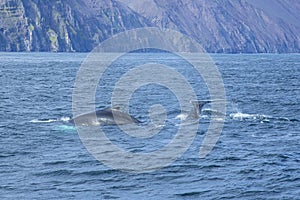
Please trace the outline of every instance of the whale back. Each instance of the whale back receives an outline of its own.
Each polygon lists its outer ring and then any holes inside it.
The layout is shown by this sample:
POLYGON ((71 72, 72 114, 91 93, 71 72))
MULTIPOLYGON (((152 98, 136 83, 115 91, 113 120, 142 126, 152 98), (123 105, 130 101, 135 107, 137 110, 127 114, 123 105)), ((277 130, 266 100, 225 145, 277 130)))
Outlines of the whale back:
POLYGON ((124 112, 120 111, 118 107, 114 107, 112 108, 108 108, 100 110, 97 110, 93 112, 83 114, 75 117, 68 122, 70 122, 74 124, 76 120, 76 124, 86 126, 108 125, 119 125, 126 124, 141 123, 141 121, 128 114, 124 112))

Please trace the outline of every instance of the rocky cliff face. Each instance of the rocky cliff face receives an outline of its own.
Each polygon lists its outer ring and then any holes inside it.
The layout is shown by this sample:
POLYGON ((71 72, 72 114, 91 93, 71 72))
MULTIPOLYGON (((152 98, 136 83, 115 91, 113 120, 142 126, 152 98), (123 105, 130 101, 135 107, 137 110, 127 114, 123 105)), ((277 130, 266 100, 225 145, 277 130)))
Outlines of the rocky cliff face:
POLYGON ((89 51, 100 42, 116 33, 126 30, 140 27, 153 26, 178 30, 196 39, 208 52, 229 52, 233 53, 244 52, 252 53, 259 52, 300 52, 300 29, 299 18, 300 2, 296 0, 274 0, 268 5, 258 0, 236 0, 232 1, 222 0, 133 0, 55 0, 51 1, 35 0, 1 0, 0 5, 0 51, 89 51))
POLYGON ((119 0, 143 16, 147 18, 158 27, 176 29, 194 38, 202 44, 205 49, 210 52, 230 52, 234 53, 243 52, 300 52, 300 15, 298 11, 300 10, 300 1, 296 0, 235 0, 231 1, 225 0, 146 0, 135 1, 129 0, 119 0))
POLYGON ((53 1, 33 0, 2 0, 0 4, 0 41, 1 43, 0 50, 9 51, 75 51, 89 51, 98 43, 114 34, 125 30, 149 25, 148 21, 132 11, 127 7, 117 2, 108 0, 97 1, 93 0, 57 0, 53 1))

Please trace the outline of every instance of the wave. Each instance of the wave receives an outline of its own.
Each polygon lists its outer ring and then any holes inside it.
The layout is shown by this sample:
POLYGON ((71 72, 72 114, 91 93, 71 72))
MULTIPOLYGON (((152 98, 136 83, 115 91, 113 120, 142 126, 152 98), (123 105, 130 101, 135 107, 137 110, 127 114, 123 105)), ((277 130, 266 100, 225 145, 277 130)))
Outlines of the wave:
POLYGON ((62 117, 61 116, 60 121, 66 122, 70 121, 71 118, 69 117, 62 117))
POLYGON ((228 116, 231 116, 229 117, 235 120, 248 120, 246 119, 253 120, 265 120, 273 117, 265 115, 257 114, 250 114, 239 112, 236 113, 232 113, 228 116))
POLYGON ((68 130, 72 131, 77 129, 73 126, 69 125, 59 125, 61 126, 57 126, 56 129, 57 130, 62 131, 60 130, 65 131, 70 131, 68 130))
POLYGON ((251 114, 239 112, 235 112, 237 113, 231 113, 229 116, 231 119, 241 121, 258 121, 262 123, 267 122, 275 121, 290 122, 297 122, 300 120, 294 119, 290 119, 286 117, 276 117, 268 115, 260 114, 251 114))
POLYGON ((62 118, 53 119, 49 118, 51 119, 34 119, 28 122, 35 123, 46 123, 61 122, 67 122, 72 118, 68 117, 60 117, 62 118))
MULTIPOLYGON (((238 111, 236 112, 230 113, 230 114, 226 116, 226 121, 229 119, 236 121, 248 121, 265 123, 270 122, 276 121, 279 122, 300 122, 300 120, 296 119, 292 119, 285 117, 276 117, 268 115, 260 114, 255 114, 243 113, 238 111)), ((220 118, 221 113, 219 113, 216 111, 208 109, 204 109, 201 115, 197 121, 200 119, 208 119, 216 121, 222 121, 224 120, 221 116, 220 118)), ((39 119, 34 119, 28 122, 33 123, 50 123, 61 122, 66 123, 64 122, 69 122, 71 118, 66 116, 64 116, 59 118, 39 119)), ((174 124, 179 124, 181 125, 182 124, 176 120, 181 120, 185 121, 185 118, 186 120, 188 114, 184 113, 175 116, 174 119, 169 120, 174 124)))
POLYGON ((34 123, 46 123, 57 122, 57 120, 55 119, 34 119, 29 122, 34 123))

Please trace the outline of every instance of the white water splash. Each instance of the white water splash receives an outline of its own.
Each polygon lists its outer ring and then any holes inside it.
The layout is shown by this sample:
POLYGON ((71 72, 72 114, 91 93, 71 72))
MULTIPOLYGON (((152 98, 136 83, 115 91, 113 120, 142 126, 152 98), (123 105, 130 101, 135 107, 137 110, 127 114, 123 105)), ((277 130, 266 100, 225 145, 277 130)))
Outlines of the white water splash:
POLYGON ((271 116, 259 114, 248 114, 246 113, 238 112, 236 113, 232 113, 228 116, 234 120, 245 121, 243 120, 256 121, 269 122, 273 117, 271 116))
POLYGON ((56 122, 59 120, 55 119, 34 119, 29 122, 34 123, 47 123, 56 122))
POLYGON ((54 119, 34 119, 29 122, 34 123, 46 123, 59 122, 59 121, 63 122, 67 122, 72 118, 68 117, 60 117, 62 118, 54 119))
POLYGON ((67 122, 72 118, 68 117, 61 117, 60 120, 64 122, 67 122))

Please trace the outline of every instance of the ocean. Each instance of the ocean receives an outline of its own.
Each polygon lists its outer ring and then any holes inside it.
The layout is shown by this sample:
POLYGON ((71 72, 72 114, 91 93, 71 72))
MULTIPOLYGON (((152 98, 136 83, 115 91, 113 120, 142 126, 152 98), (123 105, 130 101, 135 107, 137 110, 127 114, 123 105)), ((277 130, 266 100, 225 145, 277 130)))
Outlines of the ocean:
MULTIPOLYGON (((300 54, 214 54, 210 55, 222 78, 226 94, 226 111, 222 130, 213 149, 203 158, 199 158, 199 150, 207 132, 210 123, 219 119, 211 117, 213 111, 209 104, 203 108, 193 140, 186 150, 169 164, 149 170, 134 172, 123 169, 136 164, 124 161, 115 168, 96 158, 86 146, 74 126, 67 121, 73 117, 74 105, 74 92, 76 77, 88 55, 84 53, 0 53, 0 78, 1 82, 0 99, 0 199, 7 199, 290 199, 300 199, 300 54)), ((171 142, 179 129, 180 121, 176 118, 181 112, 176 96, 168 87, 151 82, 140 86, 130 97, 129 113, 147 124, 152 123, 148 112, 152 105, 159 105, 166 110, 165 127, 162 123, 158 133, 150 137, 139 138, 128 135, 116 126, 101 126, 107 137, 118 147, 131 154, 155 152, 171 142)), ((150 55, 152 65, 169 65, 186 78, 194 90, 197 99, 210 99, 208 86, 197 73, 191 72, 188 62, 184 62, 177 57, 162 53, 134 53, 115 62, 104 73, 105 79, 96 80, 95 101, 93 105, 99 110, 110 106, 112 91, 120 78, 135 66, 145 64, 150 55)), ((169 82, 173 85, 181 83, 175 79, 169 82)), ((110 149, 98 156, 105 157, 110 149)), ((122 89, 118 104, 122 104, 122 89)), ((160 124, 160 113, 156 113, 160 124)), ((161 77, 168 79, 168 73, 161 77)), ((112 160, 119 160, 117 154, 112 160)), ((133 85, 128 85, 129 92, 133 85)), ((149 74, 152 78, 158 76, 149 74)), ((185 90, 178 93, 184 94, 185 90)))

